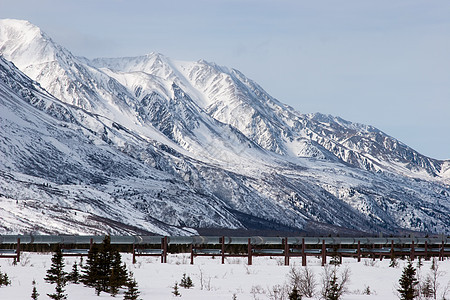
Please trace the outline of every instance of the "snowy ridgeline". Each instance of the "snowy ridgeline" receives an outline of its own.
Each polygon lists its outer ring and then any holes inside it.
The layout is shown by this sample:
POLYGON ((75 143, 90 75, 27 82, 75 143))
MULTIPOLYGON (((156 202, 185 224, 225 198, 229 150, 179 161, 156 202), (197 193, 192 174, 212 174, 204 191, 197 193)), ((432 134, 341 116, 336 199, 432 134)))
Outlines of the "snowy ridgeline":
POLYGON ((343 233, 336 226, 358 231, 399 235, 403 229, 436 233, 450 233, 450 161, 440 161, 426 157, 376 128, 321 114, 303 114, 285 105, 270 95, 259 85, 238 71, 203 61, 191 62, 177 61, 156 53, 135 57, 91 60, 77 57, 31 23, 18 20, 0 20, 0 139, 8 142, 0 144, 0 212, 4 220, 0 227, 1 233, 126 234, 156 233, 163 235, 190 235, 198 228, 213 228, 296 231, 312 228, 313 234, 343 233), (321 227, 317 233, 317 221, 321 227))
MULTIPOLYGON (((139 258, 136 264, 131 264, 131 254, 122 254, 122 260, 126 263, 129 270, 133 272, 138 284, 141 299, 171 299, 175 298, 172 292, 176 281, 179 285, 184 273, 192 279, 194 286, 190 289, 178 288, 182 299, 233 299, 234 294, 237 299, 288 299, 274 297, 275 291, 282 289, 285 285, 290 287, 290 276, 293 267, 296 271, 304 270, 299 259, 292 259, 291 266, 284 266, 283 258, 275 258, 265 257, 255 258, 252 266, 248 266, 244 258, 228 258, 225 264, 221 266, 220 259, 198 257, 195 265, 189 265, 189 254, 169 255, 167 264, 159 264, 159 258, 139 258)), ((343 264, 338 267, 338 275, 347 268, 350 272, 348 290, 341 299, 398 299, 396 292, 403 268, 408 263, 399 259, 397 267, 389 267, 390 260, 376 261, 369 259, 364 259, 359 263, 354 259, 344 259, 343 264), (370 295, 366 295, 367 288, 369 288, 370 295)), ((20 263, 14 266, 12 259, 0 259, 0 269, 3 273, 7 273, 12 282, 10 286, 0 287, 0 299, 30 299, 32 291, 32 281, 36 280, 36 287, 41 299, 48 299, 46 294, 54 292, 54 285, 46 283, 43 279, 51 264, 51 254, 23 253, 20 263)), ((65 288, 69 299, 99 299, 103 298, 112 299, 109 294, 103 293, 98 297, 92 288, 85 287, 81 284, 70 284, 65 288)), ((438 282, 438 299, 442 299, 442 295, 447 289, 447 297, 450 297, 450 260, 438 262, 439 271, 438 282)), ((315 299, 320 299, 320 292, 322 285, 322 275, 324 270, 319 259, 313 258, 308 258, 308 268, 314 275, 317 283, 315 299)), ((431 261, 422 261, 423 266, 417 269, 420 278, 423 282, 430 272, 431 261)), ((80 262, 79 258, 65 257, 66 271, 70 272, 74 262, 80 262)), ((123 299, 123 289, 115 298, 123 299)), ((418 259, 412 265, 417 268, 418 259)))

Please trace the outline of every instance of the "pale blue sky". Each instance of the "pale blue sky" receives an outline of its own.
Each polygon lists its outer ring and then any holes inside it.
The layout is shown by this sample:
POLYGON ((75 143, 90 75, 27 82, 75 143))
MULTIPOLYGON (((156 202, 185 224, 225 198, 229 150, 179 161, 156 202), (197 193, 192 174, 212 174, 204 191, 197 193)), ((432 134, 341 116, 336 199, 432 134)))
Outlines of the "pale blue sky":
POLYGON ((318 112, 335 115, 351 121, 372 125, 428 156, 441 159, 450 159, 450 1, 413 0, 397 1, 361 1, 239 0, 142 1, 128 0, 91 0, 87 1, 33 0, 0 0, 0 18, 26 19, 40 27, 57 41, 77 55, 90 58, 140 55, 151 52, 159 52, 176 59, 187 60, 203 59, 238 69, 257 82, 273 96, 303 113, 318 112))

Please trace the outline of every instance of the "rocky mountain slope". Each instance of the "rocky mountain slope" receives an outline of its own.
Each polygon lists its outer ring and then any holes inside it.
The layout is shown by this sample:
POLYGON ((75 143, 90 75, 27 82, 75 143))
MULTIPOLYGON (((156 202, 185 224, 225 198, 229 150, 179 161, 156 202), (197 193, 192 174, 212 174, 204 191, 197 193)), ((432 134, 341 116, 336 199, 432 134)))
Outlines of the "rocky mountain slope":
POLYGON ((431 232, 450 232, 450 163, 426 157, 375 128, 320 114, 301 114, 270 96, 258 85, 237 71, 203 61, 193 62, 176 61, 155 53, 139 57, 88 60, 73 55, 32 24, 17 20, 0 20, 0 100, 1 110, 0 199, 4 226, 2 232, 66 232, 86 233, 110 231, 117 233, 142 231, 169 234, 188 234, 200 228, 300 230, 304 228, 338 226, 358 231, 394 233, 404 229, 431 232), (48 212, 45 224, 35 213, 48 212))

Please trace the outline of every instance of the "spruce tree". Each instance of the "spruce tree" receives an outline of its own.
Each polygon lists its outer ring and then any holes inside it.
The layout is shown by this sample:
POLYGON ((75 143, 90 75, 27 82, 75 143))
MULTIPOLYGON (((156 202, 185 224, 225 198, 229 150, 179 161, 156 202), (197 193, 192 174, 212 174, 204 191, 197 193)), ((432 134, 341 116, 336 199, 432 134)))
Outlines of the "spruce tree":
POLYGON ((186 288, 186 274, 184 273, 179 285, 180 286, 184 288, 186 288))
POLYGON ((397 258, 396 257, 394 252, 392 251, 391 250, 390 261, 389 267, 390 267, 394 268, 398 266, 397 258))
POLYGON ((329 289, 326 298, 328 300, 338 300, 340 297, 339 289, 338 280, 336 273, 337 272, 333 272, 330 279, 329 284, 329 289))
POLYGON ((180 286, 186 289, 188 289, 192 287, 193 287, 193 283, 191 278, 189 277, 191 276, 187 276, 187 278, 185 273, 184 273, 182 278, 180 282, 180 286))
POLYGON ((128 277, 125 264, 122 263, 120 254, 118 251, 114 251, 112 255, 113 257, 110 278, 109 280, 110 292, 113 296, 117 294, 120 287, 129 285, 128 284, 128 277))
POLYGON ((36 287, 36 283, 34 279, 32 282, 33 287, 31 297, 31 299, 36 300, 37 300, 40 294, 38 293, 36 287))
POLYGON ((393 258, 392 258, 390 262, 389 267, 394 268, 398 266, 398 263, 395 257, 393 258))
POLYGON ((11 282, 7 274, 0 271, 0 287, 4 285, 7 286, 11 284, 11 282))
POLYGON ((137 300, 140 294, 140 293, 137 288, 137 283, 135 279, 134 280, 133 275, 130 271, 129 279, 127 283, 127 289, 125 292, 124 296, 124 300, 137 300))
POLYGON ((175 282, 175 286, 174 284, 172 294, 174 294, 174 296, 179 297, 177 296, 181 296, 181 295, 178 288, 178 284, 179 283, 175 282))
POLYGON ((433 286, 431 277, 428 276, 420 287, 421 293, 425 298, 432 298, 434 294, 433 286))
POLYGON ((58 247, 51 260, 52 262, 51 268, 47 270, 47 274, 45 278, 43 279, 51 284, 61 282, 66 283, 66 279, 67 274, 64 270, 65 265, 64 263, 64 259, 62 255, 61 249, 58 247))
POLYGON ((290 294, 289 295, 289 300, 301 300, 302 298, 302 297, 299 292, 296 286, 294 286, 290 294))
POLYGON ((64 260, 62 254, 61 249, 58 247, 55 253, 52 257, 52 264, 49 270, 47 270, 47 274, 45 280, 50 283, 56 283, 55 292, 54 294, 47 294, 51 299, 60 300, 67 299, 67 295, 64 294, 65 290, 64 290, 67 280, 67 274, 64 270, 64 260))
POLYGON ((99 249, 98 249, 97 245, 93 245, 93 246, 88 253, 88 256, 85 264, 82 268, 81 282, 87 286, 90 287, 95 287, 97 281, 98 267, 97 269, 98 263, 98 253, 99 249))
POLYGON ((67 295, 63 293, 65 292, 64 288, 61 284, 57 284, 55 288, 55 293, 51 294, 47 294, 51 299, 58 300, 62 300, 67 299, 67 295))
POLYGON ((192 287, 193 287, 193 283, 191 278, 190 277, 189 275, 186 280, 186 288, 188 288, 188 289, 192 287))
POLYGON ((11 282, 7 274, 5 273, 3 274, 3 278, 2 280, 4 285, 6 286, 11 285, 11 282))
POLYGON ((396 290, 400 293, 399 294, 401 300, 408 300, 415 299, 418 295, 416 286, 419 283, 416 277, 416 270, 412 265, 411 261, 409 260, 407 265, 403 270, 402 276, 399 280, 399 283, 400 287, 396 290))
POLYGON ((98 286, 100 289, 100 291, 109 292, 110 286, 110 281, 112 265, 112 256, 113 252, 112 247, 110 243, 110 237, 106 235, 101 245, 98 256, 98 264, 97 266, 98 272, 97 276, 98 286))
POLYGON ((83 268, 82 282, 86 285, 95 288, 97 296, 103 291, 116 296, 120 288, 127 285, 128 279, 126 267, 122 262, 120 253, 112 248, 109 235, 105 237, 102 243, 98 248, 95 244, 89 252, 87 260, 83 268))
POLYGON ((323 284, 322 291, 322 295, 324 299, 331 300, 336 300, 340 299, 342 295, 346 292, 346 287, 349 280, 350 272, 348 268, 343 269, 339 276, 338 275, 337 268, 335 267, 330 271, 327 266, 324 269, 324 274, 322 278, 323 284))
POLYGON ((78 270, 78 266, 76 262, 75 262, 72 267, 72 271, 69 273, 68 277, 68 281, 69 281, 75 284, 78 284, 80 280, 80 275, 78 270))

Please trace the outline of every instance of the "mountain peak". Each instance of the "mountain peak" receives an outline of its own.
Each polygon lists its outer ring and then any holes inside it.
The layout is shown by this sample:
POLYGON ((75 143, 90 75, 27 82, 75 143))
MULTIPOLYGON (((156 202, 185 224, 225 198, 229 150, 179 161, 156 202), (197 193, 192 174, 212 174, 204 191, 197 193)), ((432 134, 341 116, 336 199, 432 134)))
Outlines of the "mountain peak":
POLYGON ((40 28, 26 20, 14 19, 0 19, 0 24, 1 28, 6 29, 8 29, 7 28, 16 30, 18 32, 27 33, 25 34, 31 35, 34 33, 39 32, 37 33, 42 33, 40 29, 40 28))
MULTIPOLYGON (((5 67, 0 76, 0 94, 2 82, 7 82, 3 92, 24 100, 38 109, 61 117, 61 111, 73 112, 50 122, 35 121, 41 126, 28 125, 32 128, 60 127, 61 120, 69 120, 61 130, 35 132, 25 131, 22 136, 31 135, 20 148, 33 150, 28 157, 16 156, 24 151, 7 149, 0 151, 0 183, 2 179, 2 163, 10 165, 13 171, 41 177, 56 184, 64 184, 63 192, 52 196, 53 201, 66 201, 83 210, 85 195, 72 199, 66 189, 80 190, 82 183, 94 183, 85 189, 98 189, 107 204, 122 201, 134 209, 123 213, 132 215, 138 210, 144 220, 158 220, 165 224, 198 228, 212 226, 253 226, 246 216, 258 217, 265 222, 279 220, 282 224, 299 228, 308 220, 343 226, 354 229, 392 233, 397 227, 434 232, 450 229, 449 198, 449 164, 427 158, 373 127, 350 122, 337 117, 319 114, 304 115, 284 105, 239 71, 201 60, 194 62, 174 60, 155 52, 135 57, 87 59, 74 57, 71 53, 55 43, 31 23, 13 20, 0 23, 0 48, 12 62, 55 97, 70 105, 56 105, 55 100, 39 101, 39 93, 30 96, 28 88, 16 88, 32 84, 16 75, 12 68, 5 67), (65 128, 73 128, 81 134, 69 134, 82 142, 66 139, 65 128), (82 156, 86 154, 80 163, 69 158, 82 156), (48 151, 48 144, 56 145, 52 151, 48 151), (75 156, 71 150, 79 146, 75 156), (14 169, 10 162, 14 162, 19 168, 14 169), (67 188, 67 183, 74 183, 73 187, 67 188), (122 183, 125 189, 119 188, 117 183, 122 183)), ((14 138, 20 146, 17 133, 0 130, 0 137, 14 138)), ((128 220, 121 212, 115 215, 99 209, 102 215, 128 220)), ((5 104, 12 97, 0 97, 5 104)), ((41 120, 47 117, 43 114, 36 112, 41 120)), ((7 199, 16 199, 17 195, 11 194, 7 199)), ((9 190, 0 188, 1 195, 9 190)), ((0 148, 10 146, 0 143, 0 148)))
POLYGON ((0 22, 0 54, 4 56, 6 59, 11 60, 21 69, 25 69, 32 64, 49 62, 57 59, 57 53, 62 50, 62 49, 55 44, 52 39, 48 36, 38 27, 27 21, 12 19, 2 19, 0 22))

